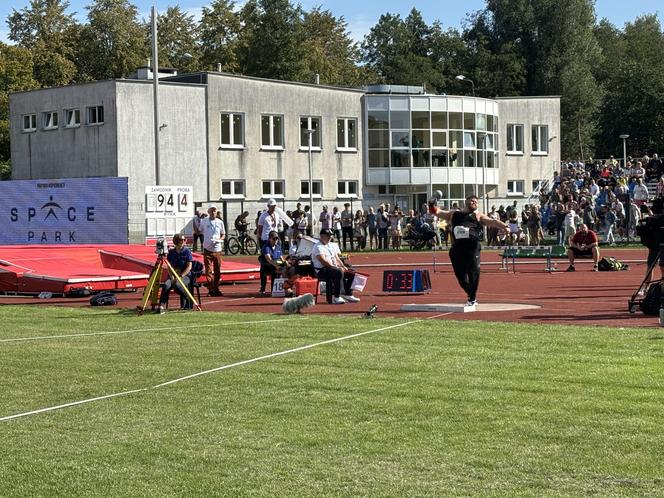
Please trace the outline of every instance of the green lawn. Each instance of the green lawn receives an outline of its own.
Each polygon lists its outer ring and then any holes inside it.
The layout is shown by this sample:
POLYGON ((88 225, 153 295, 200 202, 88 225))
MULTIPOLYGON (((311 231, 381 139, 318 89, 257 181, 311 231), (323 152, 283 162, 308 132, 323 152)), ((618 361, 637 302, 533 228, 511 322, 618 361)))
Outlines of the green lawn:
POLYGON ((302 496, 325 495, 362 496, 664 496, 664 334, 658 330, 563 327, 477 322, 423 321, 330 317, 197 313, 137 316, 125 310, 0 306, 0 417, 134 389, 149 388, 132 394, 0 422, 0 496, 302 496), (293 348, 399 324, 406 325, 230 368, 155 389, 149 387, 194 373, 293 348), (129 333, 17 341, 7 339, 140 329, 129 333))

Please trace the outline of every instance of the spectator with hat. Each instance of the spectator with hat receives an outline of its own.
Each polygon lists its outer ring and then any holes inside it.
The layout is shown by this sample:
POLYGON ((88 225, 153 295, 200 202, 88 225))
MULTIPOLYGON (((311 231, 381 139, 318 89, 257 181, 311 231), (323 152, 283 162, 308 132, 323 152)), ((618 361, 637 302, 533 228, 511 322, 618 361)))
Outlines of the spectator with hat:
POLYGON ((280 223, 282 226, 286 216, 282 215, 283 211, 277 209, 277 203, 275 199, 271 198, 267 201, 267 208, 261 215, 258 221, 257 231, 257 235, 261 249, 268 241, 270 232, 274 231, 278 233, 280 228, 280 223))
POLYGON ((222 248, 222 243, 225 238, 226 234, 224 223, 217 215, 218 211, 216 206, 213 205, 208 207, 208 217, 202 220, 200 225, 203 233, 203 249, 205 272, 209 294, 211 296, 222 296, 219 286, 221 280, 222 248))
POLYGON ((340 214, 342 234, 343 240, 343 250, 347 252, 347 239, 351 240, 350 241, 350 250, 353 251, 353 221, 354 217, 352 212, 350 208, 350 203, 346 202, 344 205, 344 209, 340 214))
POLYGON ((348 302, 359 302, 359 298, 352 296, 352 284, 354 277, 354 273, 347 268, 340 258, 338 246, 330 243, 332 232, 328 229, 322 229, 320 233, 320 242, 314 246, 311 257, 312 263, 317 273, 319 280, 326 282, 327 303, 332 304, 344 304, 348 302), (342 298, 341 294, 342 280, 345 294, 342 298))

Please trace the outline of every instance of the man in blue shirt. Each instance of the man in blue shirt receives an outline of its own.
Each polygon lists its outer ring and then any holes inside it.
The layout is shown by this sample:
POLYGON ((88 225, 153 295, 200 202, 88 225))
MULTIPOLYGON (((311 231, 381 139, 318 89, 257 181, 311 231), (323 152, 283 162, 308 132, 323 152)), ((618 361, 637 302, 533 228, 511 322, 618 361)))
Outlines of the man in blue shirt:
MULTIPOLYGON (((185 240, 183 235, 179 234, 174 234, 173 239, 174 247, 169 250, 167 257, 167 261, 180 278, 183 284, 188 287, 190 282, 193 257, 190 249, 185 246, 185 240)), ((165 313, 166 306, 169 298, 170 292, 174 289, 177 294, 187 299, 185 290, 180 285, 169 270, 169 277, 164 283, 159 302, 159 313, 165 313)))
POLYGON ((260 264, 260 296, 266 296, 265 288, 267 281, 267 277, 270 276, 272 287, 277 274, 282 270, 284 262, 282 256, 281 247, 279 243, 279 234, 275 231, 270 231, 266 242, 261 249, 261 254, 259 258, 260 264))

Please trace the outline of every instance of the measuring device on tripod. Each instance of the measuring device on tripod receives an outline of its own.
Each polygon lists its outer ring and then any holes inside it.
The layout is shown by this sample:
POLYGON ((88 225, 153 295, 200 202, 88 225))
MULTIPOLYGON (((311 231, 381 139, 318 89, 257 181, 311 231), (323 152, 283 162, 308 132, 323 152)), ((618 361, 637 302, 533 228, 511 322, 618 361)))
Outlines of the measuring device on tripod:
POLYGON ((190 300, 194 307, 201 312, 201 306, 195 299, 188 286, 184 284, 180 276, 173 268, 166 257, 168 252, 165 238, 159 238, 156 243, 156 249, 157 259, 153 266, 147 285, 144 291, 140 305, 138 307, 138 314, 142 315, 148 305, 149 300, 152 310, 158 303, 159 293, 161 282, 162 273, 165 265, 173 279, 176 281, 176 285, 183 291, 185 297, 190 300))

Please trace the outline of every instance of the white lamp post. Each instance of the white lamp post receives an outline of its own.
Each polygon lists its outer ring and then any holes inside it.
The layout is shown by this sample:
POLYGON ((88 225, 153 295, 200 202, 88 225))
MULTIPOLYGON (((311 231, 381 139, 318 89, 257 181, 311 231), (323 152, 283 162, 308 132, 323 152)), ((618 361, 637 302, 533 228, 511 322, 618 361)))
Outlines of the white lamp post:
POLYGON ((623 166, 626 170, 626 139, 631 135, 627 134, 622 134, 618 136, 623 140, 623 157, 624 163, 623 161, 623 166))
POLYGON ((152 39, 153 88, 154 122, 154 134, 155 156, 155 185, 160 185, 160 157, 159 134, 160 129, 159 120, 158 91, 159 81, 157 31, 157 14, 156 7, 152 6, 151 11, 152 39))
POLYGON ((312 165, 312 150, 313 134, 316 130, 309 128, 304 131, 308 138, 308 168, 309 178, 308 183, 310 206, 310 217, 309 224, 311 231, 312 236, 315 236, 314 227, 314 217, 313 194, 312 165))
POLYGON ((454 78, 457 80, 462 81, 467 81, 471 83, 472 89, 472 95, 475 96, 474 81, 469 78, 468 78, 464 75, 458 75, 454 78))

